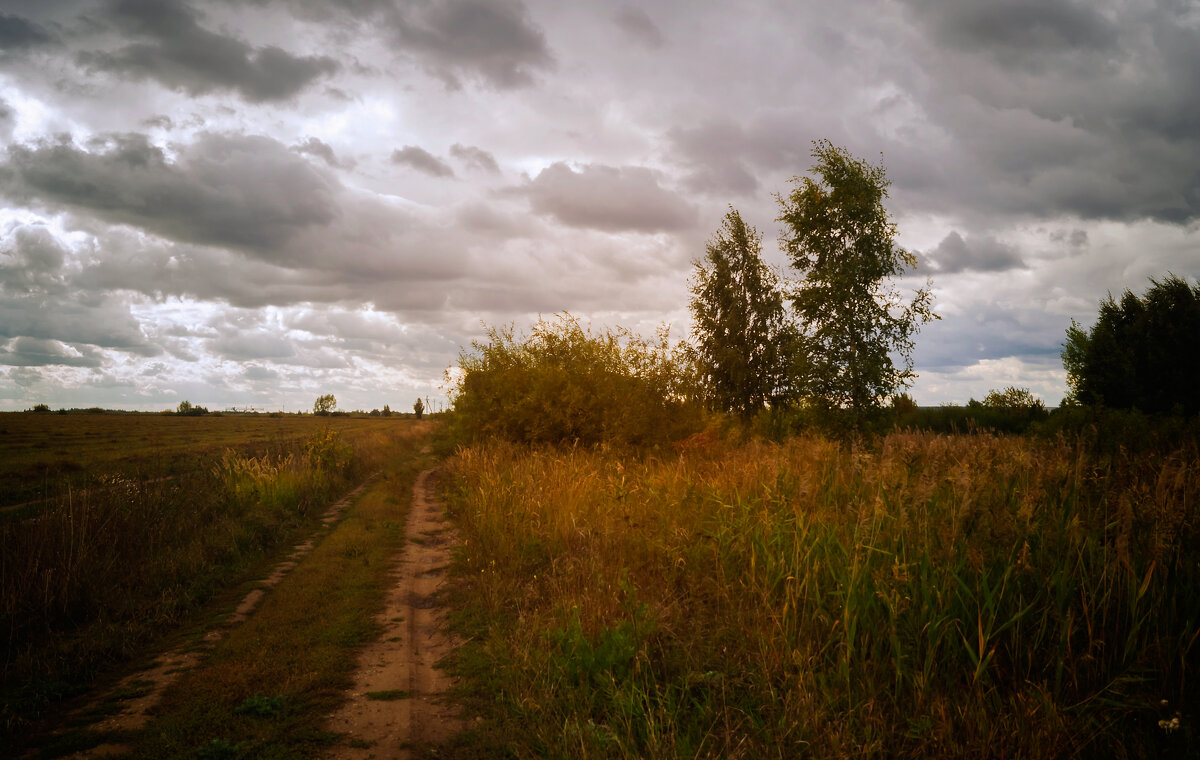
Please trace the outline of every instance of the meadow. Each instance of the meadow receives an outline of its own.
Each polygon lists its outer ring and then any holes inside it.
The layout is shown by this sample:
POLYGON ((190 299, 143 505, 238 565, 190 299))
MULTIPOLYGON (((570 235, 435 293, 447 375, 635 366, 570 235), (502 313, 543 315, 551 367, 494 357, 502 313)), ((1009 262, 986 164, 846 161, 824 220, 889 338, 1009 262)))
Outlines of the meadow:
POLYGON ((162 635, 196 620, 207 602, 260 569, 272 553, 315 527, 326 505, 398 457, 411 457, 416 440, 428 434, 429 423, 396 418, 296 417, 173 417, 153 415, 23 415, 2 415, 6 494, 23 494, 21 480, 38 471, 38 502, 7 513, 0 522, 0 635, 4 642, 3 669, 0 673, 0 737, 21 733, 62 701, 87 690, 100 677, 139 656, 162 635))
POLYGON ((466 742, 497 757, 618 758, 737 757, 1195 757, 1200 702, 1200 456, 1194 439, 1136 455, 1087 433, 1040 438, 982 433, 953 435, 895 431, 880 436, 839 440, 803 433, 779 443, 709 432, 656 451, 475 442, 449 459, 449 499, 462 539, 455 567, 454 623, 466 643, 451 665, 462 679, 460 697, 484 719, 466 742))
POLYGON ((206 469, 208 461, 230 448, 249 454, 292 448, 323 426, 351 436, 379 428, 379 418, 300 415, 209 415, 194 417, 165 414, 119 413, 92 414, 0 413, 0 508, 53 497, 67 487, 79 488, 96 477, 118 475, 139 480, 170 476, 206 469))

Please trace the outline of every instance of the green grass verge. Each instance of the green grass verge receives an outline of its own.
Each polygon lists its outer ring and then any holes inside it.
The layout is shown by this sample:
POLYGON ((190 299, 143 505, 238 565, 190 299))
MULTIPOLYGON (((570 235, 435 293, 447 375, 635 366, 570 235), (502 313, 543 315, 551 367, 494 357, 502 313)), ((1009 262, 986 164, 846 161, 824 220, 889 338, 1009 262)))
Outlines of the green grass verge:
POLYGON ((338 736, 322 729, 323 718, 339 703, 356 664, 356 649, 378 632, 372 617, 380 607, 389 576, 389 561, 403 540, 404 518, 420 463, 412 455, 393 461, 384 477, 362 494, 332 531, 268 597, 250 620, 230 632, 201 666, 170 687, 157 716, 133 741, 133 758, 203 757, 311 757, 337 741, 338 736))

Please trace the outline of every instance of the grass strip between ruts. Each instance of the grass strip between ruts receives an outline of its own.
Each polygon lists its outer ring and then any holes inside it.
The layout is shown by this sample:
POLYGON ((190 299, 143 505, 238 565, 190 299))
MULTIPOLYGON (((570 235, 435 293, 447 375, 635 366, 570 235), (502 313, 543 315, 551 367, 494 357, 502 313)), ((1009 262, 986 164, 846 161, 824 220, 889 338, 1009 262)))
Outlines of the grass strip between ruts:
POLYGON ((320 727, 350 683, 358 647, 378 631, 372 617, 380 606, 389 574, 390 560, 401 544, 415 477, 424 461, 409 456, 388 465, 383 476, 358 498, 335 528, 266 599, 249 621, 231 631, 199 668, 185 675, 169 690, 157 716, 133 741, 133 757, 309 757, 338 738, 320 727))

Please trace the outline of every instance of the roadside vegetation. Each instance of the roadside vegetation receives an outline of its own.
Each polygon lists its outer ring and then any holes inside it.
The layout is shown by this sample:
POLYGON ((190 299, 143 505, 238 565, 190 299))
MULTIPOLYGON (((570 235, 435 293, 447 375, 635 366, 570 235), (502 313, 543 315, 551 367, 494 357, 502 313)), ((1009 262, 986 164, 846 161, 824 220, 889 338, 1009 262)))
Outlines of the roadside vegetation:
MULTIPOLYGON (((411 435, 412 421, 361 420, 355 427, 271 427, 260 423, 251 429, 275 442, 267 447, 224 426, 212 427, 211 445, 228 445, 220 456, 200 459, 205 469, 184 471, 173 477, 140 478, 120 471, 103 476, 97 467, 83 488, 62 487, 30 516, 10 517, 0 524, 0 633, 5 645, 0 733, 18 734, 57 703, 80 692, 116 665, 139 656, 150 641, 193 618, 207 601, 257 567, 272 550, 315 525, 326 504, 378 469, 394 451, 397 438, 411 435)), ((87 420, 89 432, 118 436, 122 427, 104 428, 87 420)), ((205 417, 181 420, 192 426, 209 425, 217 420, 205 417)))
POLYGON ((964 406, 920 408, 903 392, 914 376, 910 353, 921 325, 935 318, 928 284, 906 300, 891 285, 916 259, 894 245, 895 229, 884 209, 885 173, 827 143, 816 143, 813 171, 781 199, 782 245, 799 277, 771 271, 760 261, 760 237, 732 208, 693 272, 691 344, 658 344, 654 362, 641 361, 647 342, 620 329, 592 334, 568 316, 539 324, 528 338, 502 329, 464 353, 454 374, 448 497, 462 539, 454 570, 452 622, 466 643, 452 660, 466 706, 482 719, 462 742, 466 756, 594 758, 757 757, 1195 757, 1200 745, 1200 431, 1191 384, 1165 382, 1184 396, 1147 408, 1096 379, 1095 371, 1151 380, 1161 357, 1200 355, 1194 332, 1153 329, 1191 315, 1200 293, 1171 278, 1142 300, 1128 294, 1121 306, 1154 349, 1105 353, 1128 323, 1109 299, 1091 333, 1073 325, 1063 356, 1074 393, 1055 411, 1019 385, 996 389, 964 406))
POLYGON ((804 435, 782 443, 717 441, 676 454, 625 456, 594 450, 532 449, 501 443, 461 450, 450 465, 457 483, 451 495, 462 538, 455 600, 466 645, 457 662, 470 703, 489 721, 478 741, 521 749, 517 757, 1066 757, 1079 753, 1115 757, 1185 757, 1196 745, 1200 546, 1200 459, 1195 444, 1146 459, 1098 453, 1084 443, 1009 437, 895 432, 862 444, 804 435))
MULTIPOLYGON (((343 739, 324 728, 328 715, 342 702, 358 661, 358 648, 378 635, 377 615, 394 570, 393 558, 404 540, 404 529, 417 472, 429 462, 418 453, 432 426, 431 422, 402 424, 384 447, 379 448, 381 474, 349 507, 333 529, 268 596, 248 621, 233 629, 195 669, 182 675, 169 689, 152 722, 130 742, 132 758, 197 757, 216 758, 317 757, 343 739)), ((402 698, 386 694, 377 698, 402 698)))

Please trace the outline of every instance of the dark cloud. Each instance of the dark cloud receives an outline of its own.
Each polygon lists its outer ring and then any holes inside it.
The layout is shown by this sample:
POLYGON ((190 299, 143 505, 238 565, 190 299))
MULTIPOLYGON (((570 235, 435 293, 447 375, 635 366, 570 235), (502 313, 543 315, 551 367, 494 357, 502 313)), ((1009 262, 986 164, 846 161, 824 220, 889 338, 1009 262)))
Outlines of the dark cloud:
POLYGON ((755 115, 743 123, 726 118, 713 118, 694 125, 672 127, 666 136, 672 152, 689 171, 685 181, 689 190, 719 197, 754 195, 760 187, 759 176, 783 170, 788 175, 802 171, 809 162, 811 140, 797 130, 796 123, 802 120, 800 113, 774 111, 755 115))
POLYGON ((56 40, 48 31, 41 26, 22 17, 0 13, 0 55, 13 51, 22 51, 52 43, 56 40))
POLYGON ((985 302, 974 305, 969 313, 947 316, 924 327, 913 354, 916 367, 931 371, 943 371, 972 366, 981 361, 1017 357, 1040 360, 1056 358, 1060 352, 1066 329, 1070 323, 1069 318, 1034 308, 1003 306, 985 302))
POLYGON ((295 56, 275 46, 256 48, 240 40, 207 30, 198 23, 195 12, 185 4, 172 0, 113 0, 106 15, 121 32, 147 40, 126 45, 113 52, 91 51, 79 54, 78 62, 90 68, 143 79, 152 79, 170 88, 198 95, 220 90, 234 90, 246 100, 255 103, 290 99, 319 78, 336 72, 340 67, 333 59, 325 56, 307 57, 295 56))
POLYGON ((44 227, 23 225, 10 230, 6 237, 0 244, 0 291, 17 294, 44 293, 63 293, 66 289, 62 269, 67 253, 56 239, 44 227))
MULTIPOLYGON (((1127 221, 1147 219, 1184 225, 1200 217, 1200 76, 1200 32, 1184 4, 1166 4, 1153 9, 1121 5, 1102 8, 1080 2, 952 2, 948 0, 913 0, 907 3, 919 37, 913 47, 924 64, 912 81, 917 103, 942 135, 938 152, 922 159, 926 170, 941 176, 911 199, 928 207, 958 207, 981 215, 1060 216, 1127 221)), ((923 145, 897 147, 922 151, 923 145)))
POLYGON ((545 169, 518 191, 529 198, 531 206, 536 213, 552 216, 567 226, 590 228, 610 232, 632 231, 643 232, 677 231, 694 226, 696 219, 696 209, 674 193, 660 186, 658 176, 647 168, 633 166, 615 167, 594 164, 583 166, 579 172, 573 171, 566 163, 558 162, 545 169))
POLYGON ((952 274, 966 271, 987 272, 996 272, 1025 267, 1024 262, 1014 248, 987 236, 977 236, 966 240, 956 231, 952 231, 932 250, 923 256, 932 271, 939 274, 952 274))
POLYGON ((1116 52, 1117 27, 1091 3, 1060 0, 910 0, 910 5, 933 29, 938 40, 957 49, 991 57, 1006 67, 1040 70, 1052 63, 1061 63, 1073 56, 1096 54, 1108 56, 1116 52))
POLYGON ((391 162, 400 165, 404 165, 433 177, 454 177, 454 170, 444 161, 434 156, 427 151, 417 146, 408 145, 401 149, 394 150, 391 156, 391 162))
POLYGON ((450 149, 450 155, 459 160, 469 168, 483 171, 494 174, 498 174, 500 169, 493 155, 489 152, 480 148, 456 143, 450 149))
POLYGON ((85 345, 77 346, 65 344, 60 341, 21 337, 12 341, 10 346, 0 347, 0 365, 17 366, 52 366, 99 367, 104 363, 102 354, 92 347, 85 345))
POLYGON ((619 28, 632 40, 651 49, 658 49, 662 47, 665 41, 663 34, 659 28, 642 9, 628 6, 624 6, 613 14, 613 22, 619 28))
POLYGON ((52 208, 83 209, 110 222, 133 225, 174 240, 234 247, 267 255, 304 228, 329 224, 335 218, 338 182, 275 141, 264 137, 205 133, 190 145, 180 147, 174 161, 141 134, 110 135, 90 143, 86 151, 68 141, 45 142, 33 147, 10 145, 7 161, 0 165, 0 193, 20 203, 40 202, 52 208))
POLYGON ((240 361, 258 359, 286 359, 294 356, 297 352, 291 342, 277 334, 262 329, 220 337, 207 342, 212 352, 224 358, 240 361))
POLYGON ((162 353, 160 349, 148 342, 137 321, 130 313, 127 305, 109 295, 77 293, 65 295, 0 296, 0 338, 29 338, 60 341, 74 346, 89 345, 120 350, 142 356, 154 356, 162 353))
POLYGON ((413 55, 432 73, 454 90, 462 87, 462 78, 477 79, 500 90, 532 85, 534 71, 552 69, 554 62, 542 32, 528 17, 525 6, 518 0, 427 0, 408 4, 393 21, 401 52, 413 55))
POLYGON ((356 163, 352 160, 339 160, 331 146, 315 137, 310 136, 302 143, 292 146, 292 150, 302 154, 312 155, 322 159, 328 165, 333 168, 352 168, 356 163))
POLYGON ((13 109, 4 100, 0 99, 0 139, 6 142, 11 139, 12 133, 16 120, 16 115, 13 109))

